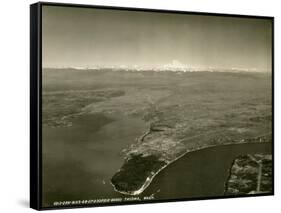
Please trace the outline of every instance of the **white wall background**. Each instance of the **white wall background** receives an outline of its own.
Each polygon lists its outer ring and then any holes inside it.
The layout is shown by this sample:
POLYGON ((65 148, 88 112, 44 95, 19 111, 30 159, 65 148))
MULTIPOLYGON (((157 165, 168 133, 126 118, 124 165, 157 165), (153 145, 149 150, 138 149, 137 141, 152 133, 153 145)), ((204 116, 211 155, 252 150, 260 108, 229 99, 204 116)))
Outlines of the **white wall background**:
MULTIPOLYGON (((0 212, 29 212, 34 211, 28 208, 29 202, 29 95, 29 4, 36 2, 29 0, 2 0, 0 6, 0 82, 0 166, 0 212)), ((180 10, 210 12, 275 16, 275 121, 275 130, 276 134, 275 143, 275 181, 276 179, 275 188, 276 195, 272 197, 246 198, 202 201, 176 202, 176 203, 136 205, 113 207, 107 207, 65 210, 69 212, 132 212, 141 213, 150 211, 159 212, 226 212, 230 213, 235 212, 253 212, 257 213, 274 212, 280 207, 281 197, 280 192, 280 172, 281 152, 279 142, 281 129, 280 122, 280 113, 281 101, 278 97, 281 91, 280 74, 280 42, 281 34, 280 30, 281 8, 278 0, 208 0, 139 0, 69 0, 64 2, 74 3, 119 6, 150 8, 180 10)), ((54 3, 59 1, 53 0, 54 3)))

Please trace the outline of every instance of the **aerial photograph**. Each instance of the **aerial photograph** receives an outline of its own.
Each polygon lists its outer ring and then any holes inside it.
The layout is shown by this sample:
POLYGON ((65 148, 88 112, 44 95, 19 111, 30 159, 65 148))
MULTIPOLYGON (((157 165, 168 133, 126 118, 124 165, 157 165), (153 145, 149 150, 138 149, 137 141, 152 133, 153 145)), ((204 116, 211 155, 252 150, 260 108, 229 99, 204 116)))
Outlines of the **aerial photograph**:
POLYGON ((263 17, 227 16, 205 14, 160 12, 103 8, 93 8, 44 5, 42 9, 42 191, 43 207, 54 207, 128 203, 232 197, 273 194, 273 190, 272 91, 272 19, 263 17))

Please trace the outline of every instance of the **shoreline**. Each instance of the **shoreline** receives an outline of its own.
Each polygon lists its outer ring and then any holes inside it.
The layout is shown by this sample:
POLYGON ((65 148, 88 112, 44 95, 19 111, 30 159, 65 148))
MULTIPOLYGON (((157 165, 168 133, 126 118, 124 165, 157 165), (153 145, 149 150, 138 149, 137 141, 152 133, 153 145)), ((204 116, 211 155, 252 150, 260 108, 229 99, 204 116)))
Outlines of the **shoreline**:
MULTIPOLYGON (((131 191, 127 192, 128 191, 123 191, 117 190, 114 184, 110 181, 110 183, 113 187, 116 192, 126 195, 134 196, 136 195, 140 195, 151 183, 158 173, 159 173, 166 168, 166 167, 175 162, 187 154, 193 152, 205 149, 212 148, 219 146, 225 146, 239 144, 250 144, 267 143, 271 143, 270 141, 266 142, 267 141, 262 142, 259 140, 263 137, 270 135, 271 134, 264 134, 266 135, 258 136, 253 138, 243 139, 235 143, 231 142, 223 144, 217 145, 211 145, 199 147, 191 150, 187 150, 182 154, 177 157, 173 160, 169 162, 165 165, 159 169, 154 173, 148 176, 143 184, 139 189, 135 191, 131 191), (248 141, 246 140, 256 139, 259 141, 248 141)), ((118 173, 120 170, 117 171, 117 172, 118 173)))

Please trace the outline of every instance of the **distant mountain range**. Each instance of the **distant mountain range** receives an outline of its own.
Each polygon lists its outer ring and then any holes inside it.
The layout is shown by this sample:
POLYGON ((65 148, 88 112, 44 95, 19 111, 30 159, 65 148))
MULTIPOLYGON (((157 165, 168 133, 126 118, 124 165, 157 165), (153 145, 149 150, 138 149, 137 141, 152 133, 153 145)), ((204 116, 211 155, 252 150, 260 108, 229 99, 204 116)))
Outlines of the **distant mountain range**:
POLYGON ((197 72, 201 71, 218 72, 227 72, 225 71, 232 72, 261 72, 254 68, 247 68, 233 67, 229 68, 209 67, 194 67, 183 64, 177 60, 173 60, 171 63, 163 65, 155 66, 149 66, 129 65, 105 66, 74 67, 55 67, 61 69, 66 69, 87 70, 101 70, 108 69, 118 71, 122 70, 125 71, 154 71, 158 72, 160 71, 181 72, 197 72))

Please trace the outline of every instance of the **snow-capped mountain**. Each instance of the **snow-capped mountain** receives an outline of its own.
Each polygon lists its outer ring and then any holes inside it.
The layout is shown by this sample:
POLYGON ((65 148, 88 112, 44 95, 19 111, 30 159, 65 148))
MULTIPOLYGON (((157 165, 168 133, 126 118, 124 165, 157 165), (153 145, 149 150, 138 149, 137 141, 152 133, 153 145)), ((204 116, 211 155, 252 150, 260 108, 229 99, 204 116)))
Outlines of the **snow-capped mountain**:
POLYGON ((191 66, 184 64, 177 60, 173 60, 172 62, 167 64, 161 65, 153 65, 155 66, 147 65, 118 65, 104 66, 100 65, 90 66, 80 67, 82 66, 70 67, 60 67, 63 69, 69 68, 77 70, 100 70, 109 69, 113 71, 153 71, 158 72, 163 71, 178 72, 197 72, 201 71, 218 72, 227 72, 225 71, 232 72, 257 72, 259 71, 255 68, 243 68, 239 67, 223 68, 209 66, 205 67, 197 67, 191 66))

